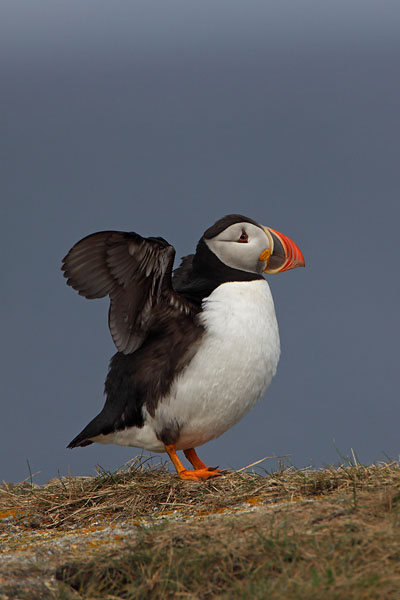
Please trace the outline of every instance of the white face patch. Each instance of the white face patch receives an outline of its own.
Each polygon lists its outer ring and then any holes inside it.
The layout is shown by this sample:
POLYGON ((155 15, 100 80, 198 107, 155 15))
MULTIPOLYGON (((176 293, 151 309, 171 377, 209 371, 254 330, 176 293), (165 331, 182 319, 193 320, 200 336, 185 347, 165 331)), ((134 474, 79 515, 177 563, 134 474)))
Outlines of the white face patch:
POLYGON ((262 228, 247 222, 233 224, 211 239, 205 239, 205 242, 209 248, 219 259, 222 262, 229 267, 251 273, 262 274, 266 266, 266 261, 259 260, 260 255, 267 249, 270 249, 270 242, 268 237, 262 228))

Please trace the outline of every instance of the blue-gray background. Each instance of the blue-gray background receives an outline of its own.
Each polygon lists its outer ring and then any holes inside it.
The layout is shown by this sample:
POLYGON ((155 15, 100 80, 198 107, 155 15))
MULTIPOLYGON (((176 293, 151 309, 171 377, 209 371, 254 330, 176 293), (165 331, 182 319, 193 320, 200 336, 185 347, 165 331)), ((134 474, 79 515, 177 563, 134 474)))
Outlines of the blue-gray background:
POLYGON ((346 456, 352 447, 364 463, 399 454, 399 278, 400 2, 395 1, 245 0, 145 0, 141 1, 75 0, 3 0, 0 11, 2 230, 1 276, 2 280, 2 386, 0 478, 17 481, 28 476, 27 458, 39 484, 59 474, 92 474, 96 463, 114 469, 139 452, 134 449, 95 445, 72 451, 64 447, 103 406, 103 382, 113 347, 107 327, 107 301, 85 301, 67 286, 59 270, 61 258, 79 238, 102 229, 134 230, 144 235, 162 235, 175 245, 178 257, 191 252, 203 231, 225 213, 240 212, 281 231, 296 240, 306 256, 307 268, 269 277, 281 330, 282 356, 278 374, 265 398, 241 423, 200 450, 201 458, 212 465, 241 467, 266 455, 291 453, 295 466, 340 462, 335 446, 346 456))

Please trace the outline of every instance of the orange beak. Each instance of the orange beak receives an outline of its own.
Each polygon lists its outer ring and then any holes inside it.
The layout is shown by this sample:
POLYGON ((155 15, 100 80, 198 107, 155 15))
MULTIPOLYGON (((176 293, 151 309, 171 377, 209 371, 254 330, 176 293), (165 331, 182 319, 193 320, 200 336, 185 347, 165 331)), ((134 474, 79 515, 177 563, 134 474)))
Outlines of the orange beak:
POLYGON ((264 272, 271 274, 277 273, 299 267, 305 267, 305 261, 302 253, 298 246, 288 237, 281 233, 268 227, 263 227, 264 230, 269 240, 270 244, 269 250, 262 253, 259 258, 261 260, 266 260, 267 262, 264 272))

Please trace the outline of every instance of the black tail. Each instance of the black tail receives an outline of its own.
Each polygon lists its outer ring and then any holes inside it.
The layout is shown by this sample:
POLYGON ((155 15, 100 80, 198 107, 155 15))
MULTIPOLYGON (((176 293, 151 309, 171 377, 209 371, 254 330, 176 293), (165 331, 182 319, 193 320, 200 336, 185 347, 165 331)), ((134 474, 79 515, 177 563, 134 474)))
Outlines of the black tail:
POLYGON ((92 444, 93 442, 83 437, 82 438, 82 434, 80 434, 70 442, 67 447, 68 448, 83 447, 92 444))
POLYGON ((89 439, 101 433, 101 423, 99 423, 99 419, 100 415, 98 415, 68 444, 67 448, 83 447, 94 443, 89 439))

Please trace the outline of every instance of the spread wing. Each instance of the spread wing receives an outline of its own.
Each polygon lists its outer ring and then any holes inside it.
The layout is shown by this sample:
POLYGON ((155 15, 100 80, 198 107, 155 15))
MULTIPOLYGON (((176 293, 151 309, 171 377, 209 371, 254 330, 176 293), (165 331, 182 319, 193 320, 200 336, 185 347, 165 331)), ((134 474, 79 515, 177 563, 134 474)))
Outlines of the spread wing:
POLYGON ((111 334, 117 349, 125 354, 133 353, 143 342, 154 319, 155 308, 162 304, 179 311, 190 313, 193 309, 192 304, 172 289, 171 274, 176 250, 162 238, 144 238, 137 234, 115 231, 105 231, 90 235, 75 244, 63 260, 62 268, 68 284, 88 299, 110 296, 109 325, 111 334))

